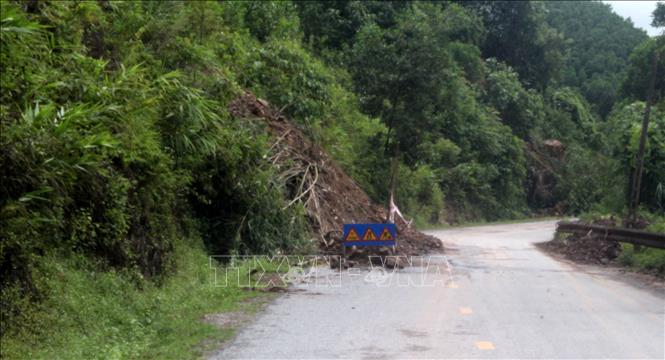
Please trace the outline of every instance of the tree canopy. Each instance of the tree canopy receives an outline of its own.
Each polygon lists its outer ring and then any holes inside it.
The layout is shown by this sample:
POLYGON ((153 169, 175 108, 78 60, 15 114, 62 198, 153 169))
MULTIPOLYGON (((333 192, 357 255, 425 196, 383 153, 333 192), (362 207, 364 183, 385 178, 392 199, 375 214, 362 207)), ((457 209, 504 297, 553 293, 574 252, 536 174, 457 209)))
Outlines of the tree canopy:
POLYGON ((613 12, 610 5, 594 1, 573 1, 569 2, 561 1, 544 3, 547 10, 545 19, 552 26, 562 32, 568 40, 569 46, 569 54, 566 60, 562 78, 563 84, 579 89, 600 115, 604 118, 610 112, 615 102, 620 99, 617 85, 623 80, 631 52, 639 44, 647 39, 647 35, 643 30, 635 28, 632 22, 621 17, 613 12))

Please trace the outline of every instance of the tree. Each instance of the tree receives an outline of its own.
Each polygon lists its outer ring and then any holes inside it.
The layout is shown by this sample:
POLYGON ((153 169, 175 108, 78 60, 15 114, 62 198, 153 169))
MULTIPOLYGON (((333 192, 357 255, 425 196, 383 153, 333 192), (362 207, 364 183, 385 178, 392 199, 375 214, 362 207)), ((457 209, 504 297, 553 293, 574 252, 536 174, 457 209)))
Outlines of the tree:
POLYGON ((566 59, 562 81, 564 85, 577 88, 592 105, 603 118, 611 111, 615 102, 619 100, 618 89, 626 70, 630 53, 635 47, 648 38, 643 30, 635 28, 632 23, 613 12, 610 5, 594 1, 554 1, 544 3, 547 11, 545 18, 549 25, 562 32, 566 37, 569 49, 569 55, 566 59))
POLYGON ((521 138, 526 139, 533 128, 538 125, 542 124, 544 117, 544 105, 542 97, 537 92, 532 89, 528 90, 524 88, 520 82, 517 74, 508 66, 493 59, 489 59, 486 64, 488 69, 484 84, 484 101, 490 104, 499 111, 500 117, 504 123, 510 126, 514 133, 521 138))
POLYGON ((637 47, 630 56, 630 64, 628 68, 621 87, 621 92, 623 96, 634 100, 645 100, 652 72, 651 68, 654 55, 657 51, 659 55, 656 72, 659 75, 656 77, 654 97, 654 103, 657 103, 665 97, 665 76, 661 76, 665 73, 665 35, 661 35, 647 40, 637 47))
POLYGON ((461 28, 476 28, 478 24, 475 18, 456 5, 443 10, 434 4, 419 3, 399 16, 397 27, 389 29, 383 29, 374 24, 367 25, 359 32, 351 52, 351 64, 357 91, 362 95, 363 105, 368 113, 382 118, 408 162, 413 164, 418 160, 417 146, 428 133, 441 133, 445 122, 441 117, 448 111, 442 107, 447 101, 452 84, 459 83, 460 71, 448 48, 460 34, 472 31, 461 31, 461 28), (454 16, 466 18, 453 24, 445 19, 454 16))
POLYGON ((660 2, 656 4, 656 9, 654 10, 652 15, 653 19, 651 25, 651 26, 656 27, 665 27, 665 3, 660 2))
POLYGON ((458 5, 453 4, 446 7, 428 3, 417 3, 398 17, 396 27, 385 29, 370 23, 360 30, 350 54, 354 83, 367 112, 382 119, 389 129, 389 139, 409 167, 435 166, 447 198, 453 206, 463 209, 473 208, 481 217, 492 218, 507 216, 520 209, 524 201, 521 183, 525 175, 524 160, 521 141, 513 135, 509 127, 501 124, 495 111, 479 101, 480 95, 465 76, 474 72, 463 68, 455 59, 475 59, 480 63, 480 55, 472 41, 482 42, 484 31, 478 17, 458 5))
MULTIPOLYGON (((663 211, 665 207, 665 198, 662 194, 662 189, 665 184, 665 108, 659 105, 652 108, 651 120, 649 124, 644 161, 644 168, 640 190, 640 203, 656 211, 663 211)), ((639 149, 642 122, 646 104, 640 100, 617 108, 611 113, 605 126, 605 132, 609 135, 607 144, 613 157, 621 163, 621 177, 628 180, 636 165, 636 155, 639 149)), ((621 183, 627 187, 629 182, 625 181, 621 183)), ((625 192, 626 197, 630 194, 630 190, 625 192)))
POLYGON ((552 82, 559 78, 562 68, 565 52, 565 41, 561 33, 548 26, 544 19, 544 9, 540 3, 525 1, 472 1, 463 3, 481 17, 487 30, 487 37, 482 47, 483 57, 488 58, 493 57, 508 64, 518 72, 521 80, 529 87, 543 91, 552 82))
POLYGON ((316 50, 321 51, 327 49, 337 52, 351 45, 357 32, 366 24, 371 22, 382 28, 394 27, 396 18, 398 13, 410 6, 410 1, 373 1, 369 2, 345 0, 341 1, 301 1, 295 2, 301 21, 301 26, 305 36, 305 41, 310 42, 316 50))

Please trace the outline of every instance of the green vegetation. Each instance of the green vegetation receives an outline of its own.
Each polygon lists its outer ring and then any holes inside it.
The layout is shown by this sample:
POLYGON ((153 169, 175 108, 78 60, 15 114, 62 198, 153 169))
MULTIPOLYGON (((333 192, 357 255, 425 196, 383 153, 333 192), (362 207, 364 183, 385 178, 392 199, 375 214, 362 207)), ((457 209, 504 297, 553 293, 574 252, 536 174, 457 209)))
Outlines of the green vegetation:
POLYGON ((630 55, 635 46, 648 38, 643 30, 635 28, 631 22, 612 12, 610 5, 599 2, 584 1, 574 2, 555 1, 545 3, 547 10, 546 20, 552 26, 564 33, 570 43, 569 47, 571 54, 567 59, 563 72, 562 80, 564 84, 579 89, 588 101, 593 104, 597 112, 604 118, 610 112, 614 103, 620 98, 616 84, 620 83, 625 76, 630 55))
POLYGON ((653 13, 653 19, 651 25, 651 26, 656 27, 664 27, 665 25, 665 4, 661 3, 657 3, 656 8, 653 13))
MULTIPOLYGON (((0 262, 2 357, 86 357, 94 352, 102 357, 185 357, 207 335, 225 337, 200 321, 202 314, 230 309, 250 294, 204 287, 201 260, 208 254, 286 253, 314 251, 303 206, 285 207, 292 190, 269 160, 271 141, 262 122, 231 117, 228 104, 246 90, 269 101, 333 156, 373 199, 384 204, 389 192, 388 173, 392 157, 399 161, 396 203, 420 225, 507 220, 538 214, 579 214, 586 211, 624 213, 654 52, 660 53, 659 74, 665 73, 665 37, 649 38, 600 3, 478 2, 108 2, 1 1, 0 25, 0 169, 0 262), (99 339, 107 339, 108 348, 94 347, 99 339)), ((665 105, 662 75, 656 85, 641 197, 644 212, 663 213, 665 178, 665 105)), ((653 24, 662 24, 662 10, 656 11, 653 24)))
MULTIPOLYGON (((0 186, 1 224, 0 275, 2 279, 2 355, 22 340, 27 343, 37 327, 54 332, 59 324, 42 319, 40 307, 49 304, 72 324, 64 326, 62 343, 52 342, 52 353, 93 346, 68 342, 85 334, 102 337, 107 333, 89 319, 79 319, 82 311, 95 311, 94 303, 114 291, 121 298, 124 288, 136 288, 132 301, 150 310, 152 299, 169 295, 168 283, 180 274, 195 275, 176 262, 181 253, 201 246, 195 234, 202 234, 207 250, 214 254, 237 253, 260 253, 304 247, 308 234, 301 206, 284 209, 286 184, 279 183, 264 156, 268 151, 268 137, 259 125, 231 120, 225 106, 241 89, 220 57, 227 45, 250 48, 250 37, 231 33, 229 39, 218 39, 230 25, 213 20, 223 14, 222 4, 200 3, 192 8, 183 3, 2 3, 2 75, 1 132, 3 181, 0 186), (52 268, 43 264, 61 265, 75 279, 63 289, 52 289, 52 268), (94 290, 87 272, 109 274, 110 289, 94 290), (60 307, 70 295, 81 306, 60 307), (156 288, 153 295, 141 288, 143 279, 156 288), (201 15, 211 16, 210 22, 193 21, 201 15), (217 30, 200 27, 223 26, 217 30)), ((138 315, 134 320, 131 307, 126 317, 109 318, 128 344, 117 346, 131 356, 150 346, 151 338, 136 338, 125 330, 136 322, 150 321, 138 315)), ((218 298, 232 304, 233 294, 220 293, 216 299, 201 293, 199 308, 215 309, 218 298)), ((155 307, 155 315, 168 319, 168 308, 155 307)), ((205 327, 191 318, 187 324, 170 326, 205 327)), ((184 266, 195 266, 190 257, 184 266)), ((196 331, 185 327, 181 332, 196 331)))
POLYGON ((631 244, 622 243, 621 250, 618 260, 622 265, 628 266, 639 270, 652 272, 661 276, 665 276, 665 250, 652 248, 642 248, 638 251, 635 251, 635 247, 631 244))
POLYGON ((259 309, 260 304, 268 299, 268 294, 245 291, 237 287, 215 287, 211 285, 209 260, 203 248, 196 248, 179 243, 175 246, 177 271, 159 285, 142 278, 138 279, 126 271, 100 271, 97 265, 82 257, 64 259, 46 255, 38 265, 40 277, 35 279, 36 286, 43 290, 43 300, 20 318, 27 323, 19 332, 2 338, 2 355, 6 358, 56 358, 67 359, 96 358, 166 358, 173 359, 196 358, 219 347, 221 342, 232 337, 235 329, 202 322, 204 315, 231 311, 251 313, 259 309))
MULTIPOLYGON (((632 244, 626 243, 621 243, 620 251, 616 260, 622 265, 638 271, 645 272, 665 278, 665 249, 652 248, 643 246, 637 247, 632 244)), ((637 216, 642 223, 648 224, 644 230, 652 232, 665 233, 665 213, 661 212, 650 212, 642 210, 637 212, 637 216)), ((597 210, 584 213, 580 216, 581 220, 588 223, 592 223, 600 221, 602 223, 615 223, 616 226, 621 226, 616 219, 627 218, 628 214, 624 213, 608 213, 604 210, 597 210)), ((565 237, 569 235, 562 233, 557 233, 557 236, 565 237)))

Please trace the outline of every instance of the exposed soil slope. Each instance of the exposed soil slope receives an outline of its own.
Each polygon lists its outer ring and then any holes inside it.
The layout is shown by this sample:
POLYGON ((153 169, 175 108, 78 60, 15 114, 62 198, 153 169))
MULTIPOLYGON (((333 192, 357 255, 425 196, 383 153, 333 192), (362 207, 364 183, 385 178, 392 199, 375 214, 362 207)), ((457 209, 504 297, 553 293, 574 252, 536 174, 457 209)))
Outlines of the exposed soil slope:
MULTIPOLYGON (((292 203, 302 202, 307 211, 311 226, 318 235, 321 252, 341 254, 341 231, 344 223, 375 223, 384 222, 387 217, 386 209, 373 202, 367 195, 320 146, 312 142, 293 124, 276 109, 264 100, 256 98, 253 94, 247 92, 229 105, 229 112, 236 118, 258 118, 264 120, 274 139, 270 161, 278 167, 291 193, 292 203)), ((417 255, 443 247, 438 239, 403 226, 398 226, 399 230, 396 253, 406 255, 417 255)))

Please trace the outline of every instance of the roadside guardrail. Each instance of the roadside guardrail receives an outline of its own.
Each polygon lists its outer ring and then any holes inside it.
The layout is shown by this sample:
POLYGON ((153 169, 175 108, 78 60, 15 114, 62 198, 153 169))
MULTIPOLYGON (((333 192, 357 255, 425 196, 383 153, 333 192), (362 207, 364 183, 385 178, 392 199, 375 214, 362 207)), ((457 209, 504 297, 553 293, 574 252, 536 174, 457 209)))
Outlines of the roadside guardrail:
POLYGON ((557 223, 557 231, 567 233, 583 234, 587 235, 594 234, 599 236, 606 240, 629 243, 649 247, 665 249, 665 234, 632 229, 595 225, 591 225, 569 222, 562 221, 557 223))

